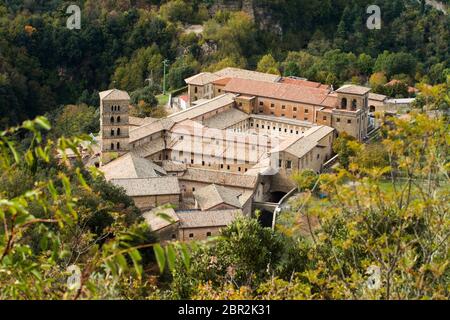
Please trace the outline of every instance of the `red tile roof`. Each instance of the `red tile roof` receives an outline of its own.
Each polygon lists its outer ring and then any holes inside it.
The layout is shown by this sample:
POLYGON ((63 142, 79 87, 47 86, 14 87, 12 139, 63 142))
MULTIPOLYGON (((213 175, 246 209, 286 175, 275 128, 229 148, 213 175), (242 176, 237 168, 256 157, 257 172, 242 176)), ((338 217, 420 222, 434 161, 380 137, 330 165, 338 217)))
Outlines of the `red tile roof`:
POLYGON ((309 81, 307 80, 297 79, 286 77, 288 78, 282 78, 279 83, 283 83, 296 85, 310 87, 315 88, 319 88, 323 89, 328 90, 329 86, 318 82, 309 81))
POLYGON ((283 83, 273 83, 260 81, 232 78, 225 87, 223 91, 240 94, 251 95, 301 103, 317 105, 323 105, 323 102, 328 98, 329 92, 328 90, 322 89, 283 83))
POLYGON ((232 79, 228 77, 224 78, 223 78, 213 81, 212 83, 216 85, 222 85, 224 86, 228 84, 228 82, 232 79))

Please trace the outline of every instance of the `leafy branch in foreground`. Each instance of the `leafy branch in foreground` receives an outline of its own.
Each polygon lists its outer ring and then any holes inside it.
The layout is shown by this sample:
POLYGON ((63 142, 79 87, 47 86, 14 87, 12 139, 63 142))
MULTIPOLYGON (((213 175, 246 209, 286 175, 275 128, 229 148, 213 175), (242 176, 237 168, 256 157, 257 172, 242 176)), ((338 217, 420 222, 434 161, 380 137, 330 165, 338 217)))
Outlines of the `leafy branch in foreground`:
POLYGON ((147 279, 143 277, 145 266, 152 262, 153 256, 146 250, 154 244, 156 239, 139 217, 138 211, 131 200, 120 190, 105 182, 94 169, 89 171, 82 166, 78 146, 83 138, 59 138, 56 142, 47 138, 47 132, 51 129, 48 121, 41 116, 32 121, 26 121, 20 126, 0 132, 0 284, 0 299, 38 299, 119 298, 138 295, 138 291, 149 288, 147 279), (70 275, 66 270, 72 264, 82 269, 77 290, 69 290, 67 280, 70 275), (78 156, 76 163, 69 163, 67 155, 68 149, 78 156))

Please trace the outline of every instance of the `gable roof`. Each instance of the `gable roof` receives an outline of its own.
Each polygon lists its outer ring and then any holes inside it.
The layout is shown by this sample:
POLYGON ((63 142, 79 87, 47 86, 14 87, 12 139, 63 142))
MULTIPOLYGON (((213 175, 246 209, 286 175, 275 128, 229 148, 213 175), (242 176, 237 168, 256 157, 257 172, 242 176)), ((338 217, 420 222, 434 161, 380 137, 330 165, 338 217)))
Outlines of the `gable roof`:
POLYGON ((167 174, 165 170, 151 161, 140 157, 134 153, 130 152, 116 159, 101 167, 100 169, 104 174, 107 181, 114 179, 141 178, 151 178, 156 177, 163 176, 167 174))
POLYGON ((178 211, 177 214, 180 220, 180 229, 202 228, 209 227, 224 227, 229 225, 240 216, 242 216, 242 210, 238 209, 231 209, 233 210, 228 210, 206 211, 204 212, 196 210, 197 211, 178 211))
POLYGON ((212 184, 193 192, 194 197, 200 207, 202 211, 206 211, 219 205, 224 204, 240 209, 242 206, 239 200, 239 196, 241 196, 241 193, 219 185, 212 184))
POLYGON ((225 111, 211 117, 203 121, 203 125, 210 128, 225 129, 233 125, 243 121, 249 118, 249 115, 235 108, 230 109, 225 111))
POLYGON ((371 89, 366 87, 356 85, 348 84, 347 85, 343 85, 343 86, 336 90, 336 92, 341 93, 351 94, 358 95, 363 95, 371 91, 371 89))
POLYGON ((329 92, 328 90, 322 89, 283 83, 274 83, 243 79, 235 79, 230 80, 223 90, 227 92, 249 95, 253 96, 264 97, 301 103, 305 103, 315 105, 320 105, 326 98, 329 92))
POLYGON ((130 143, 134 142, 141 139, 145 138, 155 133, 165 130, 170 130, 175 123, 172 119, 168 118, 161 119, 157 119, 157 120, 132 129, 129 132, 130 139, 130 143))
POLYGON ((186 83, 192 85, 205 85, 210 83, 219 78, 220 77, 212 73, 206 72, 202 72, 186 79, 185 80, 186 83))
POLYGON ((207 113, 212 112, 225 106, 233 103, 236 95, 228 93, 229 94, 223 94, 214 98, 205 101, 182 111, 170 115, 166 118, 176 123, 189 119, 194 119, 203 115, 207 113))
POLYGON ((387 98, 387 96, 381 94, 371 93, 373 92, 369 93, 369 100, 381 101, 385 101, 387 98))
POLYGON ((329 134, 334 131, 334 128, 326 126, 316 126, 309 129, 297 139, 293 140, 286 140, 281 143, 278 147, 273 149, 271 153, 284 151, 289 153, 299 158, 301 158, 317 146, 319 146, 319 141, 325 137, 329 134))
POLYGON ((279 75, 270 74, 266 73, 238 68, 228 67, 214 73, 217 76, 221 78, 232 78, 247 79, 251 79, 259 81, 270 82, 276 82, 280 79, 279 75))
POLYGON ((127 195, 132 197, 143 196, 166 195, 172 195, 181 194, 180 190, 177 177, 169 176, 164 177, 147 178, 129 179, 112 179, 111 182, 117 186, 121 187, 125 189, 127 195))
POLYGON ((157 231, 174 224, 179 222, 180 220, 176 213, 174 209, 170 207, 159 207, 143 213, 143 216, 145 220, 150 227, 152 231, 157 231))
POLYGON ((184 175, 180 177, 179 176, 180 180, 195 181, 211 184, 217 184, 225 186, 234 187, 244 188, 249 189, 254 189, 257 181, 257 176, 245 176, 240 174, 229 172, 213 170, 206 169, 200 168, 194 168, 192 167, 187 169, 184 175))
POLYGON ((100 99, 101 100, 105 101, 112 100, 130 100, 130 96, 129 95, 126 91, 122 91, 117 89, 111 89, 109 90, 103 91, 99 93, 100 99))
POLYGON ((329 86, 318 82, 309 81, 305 79, 300 79, 289 77, 282 77, 279 82, 282 83, 284 83, 296 85, 310 87, 315 88, 319 88, 327 90, 329 89, 329 86))

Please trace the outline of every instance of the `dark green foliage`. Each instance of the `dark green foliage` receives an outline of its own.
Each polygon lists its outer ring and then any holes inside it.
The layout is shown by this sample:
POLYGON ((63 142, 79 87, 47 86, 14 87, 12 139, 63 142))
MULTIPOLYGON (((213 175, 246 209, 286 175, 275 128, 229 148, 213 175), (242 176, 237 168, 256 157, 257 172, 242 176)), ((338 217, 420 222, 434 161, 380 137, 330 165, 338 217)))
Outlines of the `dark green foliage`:
POLYGON ((145 80, 151 76, 155 84, 162 87, 162 60, 169 59, 170 65, 168 72, 168 86, 175 89, 184 86, 184 78, 208 67, 214 68, 224 61, 228 64, 254 69, 261 56, 270 52, 277 62, 284 61, 288 51, 304 50, 323 59, 307 67, 291 61, 283 65, 284 74, 299 76, 335 85, 354 80, 364 83, 373 71, 384 70, 389 79, 398 74, 406 74, 411 80, 428 79, 432 85, 444 81, 443 71, 449 68, 450 18, 427 6, 423 7, 414 1, 400 0, 335 0, 274 0, 252 1, 257 13, 254 21, 244 13, 215 12, 213 17, 208 16, 208 9, 218 1, 184 1, 180 0, 135 2, 129 1, 81 1, 82 17, 82 30, 69 30, 65 27, 67 16, 64 11, 71 2, 62 0, 42 1, 2 1, 0 3, 0 127, 56 109, 59 105, 76 104, 98 105, 98 91, 114 86, 131 92, 146 85, 145 80), (366 7, 371 4, 379 4, 382 14, 382 30, 369 30, 365 24, 367 18, 366 7), (183 34, 183 24, 204 23, 205 30, 202 36, 183 34), (150 12, 148 4, 163 6, 150 12), (271 28, 260 28, 263 24, 271 28))

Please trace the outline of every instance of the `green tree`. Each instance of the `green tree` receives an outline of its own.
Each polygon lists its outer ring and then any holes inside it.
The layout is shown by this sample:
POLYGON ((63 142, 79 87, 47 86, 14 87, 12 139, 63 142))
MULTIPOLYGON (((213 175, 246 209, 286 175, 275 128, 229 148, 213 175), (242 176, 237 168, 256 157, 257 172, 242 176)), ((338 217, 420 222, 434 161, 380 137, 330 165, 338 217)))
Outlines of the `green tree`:
POLYGON ((257 71, 265 73, 277 74, 279 75, 280 74, 279 69, 279 65, 276 61, 271 54, 266 54, 259 60, 257 68, 257 71))
POLYGON ((351 136, 344 132, 342 132, 339 136, 333 143, 333 151, 338 154, 339 161, 340 165, 344 167, 344 168, 348 168, 352 157, 356 156, 356 148, 359 146, 355 138, 351 136))

